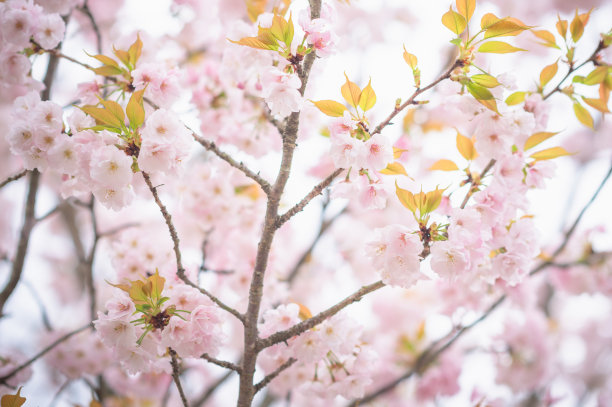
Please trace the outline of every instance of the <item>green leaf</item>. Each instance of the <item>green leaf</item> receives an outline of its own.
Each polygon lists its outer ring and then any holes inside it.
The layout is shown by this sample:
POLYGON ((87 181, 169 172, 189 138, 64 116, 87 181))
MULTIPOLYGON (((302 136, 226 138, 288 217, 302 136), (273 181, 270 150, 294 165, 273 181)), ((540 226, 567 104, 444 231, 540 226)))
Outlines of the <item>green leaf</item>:
POLYGON ((278 45, 276 42, 272 44, 263 41, 258 37, 244 37, 237 41, 227 39, 231 42, 235 44, 246 46, 257 49, 270 50, 274 50, 274 51, 278 50, 278 45))
POLYGON ((579 40, 582 36, 584 32, 584 25, 582 20, 578 14, 578 10, 576 8, 575 16, 570 24, 570 32, 572 39, 575 43, 579 41, 579 40))
POLYGON ((547 83, 555 76, 558 70, 558 60, 554 63, 543 68, 540 74, 540 85, 543 89, 547 83))
POLYGON ((4 394, 0 400, 0 406, 3 407, 20 407, 26 402, 26 398, 22 397, 21 396, 20 394, 22 387, 19 387, 16 394, 13 395, 9 394, 4 394))
POLYGON ((572 155, 561 147, 554 147, 547 149, 543 150, 530 155, 530 157, 536 159, 534 160, 539 161, 557 158, 563 156, 572 155))
POLYGON ((487 88, 493 88, 498 86, 501 85, 497 80, 496 78, 488 74, 475 74, 477 75, 473 75, 470 79, 475 83, 481 86, 483 86, 487 88))
POLYGON ((519 20, 513 18, 507 17, 496 22, 489 26, 485 31, 484 39, 496 37, 505 36, 515 36, 519 34, 525 30, 527 30, 531 27, 525 25, 519 20))
POLYGON ((294 27, 291 14, 290 14, 285 33, 284 37, 284 41, 288 48, 290 49, 294 35, 294 27))
POLYGON ((138 129, 144 123, 145 117, 145 112, 143 104, 143 96, 146 89, 144 89, 134 92, 130 98, 126 107, 126 114, 128 118, 130 123, 130 127, 134 130, 138 129))
POLYGON ((445 13, 442 17, 442 21, 443 25, 453 32, 458 35, 462 33, 465 29, 467 25, 466 19, 460 14, 454 11, 449 6, 449 11, 445 13))
POLYGON ((465 19, 465 20, 469 22, 474 13, 476 4, 476 0, 456 0, 456 6, 458 11, 465 19))
POLYGON ((101 54, 95 55, 90 55, 89 53, 85 52, 88 56, 94 58, 100 62, 105 65, 117 67, 119 66, 117 62, 113 59, 107 56, 101 54))
POLYGON ((433 164, 433 165, 429 167, 429 170, 434 171, 434 170, 447 171, 455 171, 459 169, 457 165, 452 161, 447 159, 441 159, 437 161, 433 164))
POLYGON ((529 137, 526 141, 524 146, 524 150, 526 151, 536 146, 555 135, 559 133, 557 132, 537 132, 539 133, 535 133, 529 137))
POLYGON ((578 103, 574 103, 573 107, 575 115, 580 122, 586 126, 591 128, 592 130, 594 127, 593 119, 592 117, 588 111, 588 110, 578 103))
POLYGON ((518 48, 511 45, 507 43, 500 41, 489 41, 484 43, 479 47, 478 52, 493 53, 497 53, 501 54, 510 53, 521 51, 527 51, 524 49, 518 48))
POLYGON ((126 67, 129 66, 129 53, 126 51, 117 49, 113 47, 113 52, 126 67))
POLYGON ((605 66, 597 66, 593 71, 588 74, 584 80, 583 84, 588 85, 594 85, 602 83, 606 78, 608 74, 609 67, 605 66))
POLYGON ((348 76, 344 73, 346 80, 345 84, 341 88, 341 93, 344 98, 350 106, 352 106, 356 108, 359 104, 360 97, 361 95, 361 91, 358 85, 348 79, 348 76))
POLYGON ((466 85, 469 92, 482 104, 489 109, 499 114, 496 102, 491 92, 486 88, 477 84, 471 82, 466 85))
POLYGON ((122 127, 125 123, 125 115, 122 106, 116 102, 99 98, 100 102, 122 125, 118 127, 122 127))
POLYGON ((104 125, 119 129, 121 128, 123 123, 116 117, 110 113, 107 109, 101 108, 91 105, 86 105, 78 108, 95 119, 97 124, 104 125))
POLYGON ((527 92, 522 91, 518 91, 513 93, 506 98, 505 103, 509 106, 516 105, 522 103, 525 99, 527 92))
POLYGON ((329 116, 334 117, 342 117, 347 108, 342 104, 333 100, 328 100, 314 101, 310 100, 320 111, 329 116))
POLYGON ((93 68, 93 72, 94 72, 98 75, 106 77, 108 77, 122 74, 123 70, 121 68, 113 66, 105 65, 97 68, 93 68))
POLYGON ((361 92, 359 99, 359 106, 364 112, 369 110, 375 105, 376 101, 376 95, 371 85, 371 78, 368 84, 361 92))

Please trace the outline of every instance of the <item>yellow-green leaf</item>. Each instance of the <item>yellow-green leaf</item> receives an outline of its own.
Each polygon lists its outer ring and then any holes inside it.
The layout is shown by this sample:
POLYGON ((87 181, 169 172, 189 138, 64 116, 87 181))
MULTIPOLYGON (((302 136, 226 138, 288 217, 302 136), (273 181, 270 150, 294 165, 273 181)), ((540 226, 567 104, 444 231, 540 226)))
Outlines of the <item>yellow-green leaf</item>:
POLYGON ((81 110, 95 119, 97 124, 109 126, 116 128, 122 128, 122 122, 118 120, 118 118, 111 114, 107 109, 101 108, 91 105, 86 105, 82 107, 79 107, 81 110))
POLYGON ((592 130, 594 126, 593 122, 593 119, 588 110, 578 103, 574 103, 573 107, 575 115, 580 122, 586 126, 591 128, 592 130))
POLYGON ((364 112, 369 110, 375 105, 376 101, 376 95, 371 85, 371 78, 368 84, 361 92, 359 100, 359 106, 364 112))
POLYGON ((272 50, 277 50, 279 46, 275 43, 273 44, 267 43, 261 40, 260 37, 244 37, 237 41, 227 39, 231 42, 235 44, 242 45, 257 49, 272 50))
POLYGON ((466 85, 469 92, 482 104, 489 109, 499 114, 496 102, 491 92, 486 88, 471 82, 466 85))
POLYGON ((106 77, 108 77, 122 74, 123 70, 121 68, 113 66, 105 65, 97 68, 93 68, 93 72, 94 72, 98 75, 106 77))
POLYGON ((322 100, 320 101, 311 101, 320 111, 329 116, 334 117, 342 117, 344 113, 347 109, 344 105, 338 102, 331 100, 322 100))
POLYGON ((550 31, 546 30, 532 30, 531 32, 537 37, 543 41, 542 45, 550 47, 559 49, 559 48, 556 43, 556 40, 554 36, 550 31))
POLYGON ((416 56, 412 54, 407 52, 405 47, 404 45, 404 50, 403 57, 406 62, 413 70, 417 67, 418 61, 416 56))
POLYGON ((516 105, 522 103, 525 99, 527 92, 522 91, 518 91, 513 93, 506 98, 505 103, 509 106, 516 105))
POLYGON ((501 85, 497 80, 496 78, 488 74, 475 74, 477 75, 473 75, 470 79, 475 83, 479 85, 483 86, 487 88, 493 88, 498 86, 501 85))
POLYGON ((492 13, 486 13, 481 19, 481 28, 484 30, 490 27, 494 24, 501 20, 500 19, 492 13))
POLYGON ((396 147, 393 147, 394 159, 399 159, 403 153, 408 151, 410 150, 405 149, 401 149, 396 147))
POLYGON ((603 83, 606 78, 608 74, 608 66, 597 66, 593 71, 588 74, 582 83, 586 85, 593 85, 603 83))
POLYGON ((426 193, 426 202, 421 212, 422 214, 431 212, 435 210, 440 205, 444 189, 440 190, 436 185, 436 190, 426 193))
POLYGON ((449 11, 445 13, 442 17, 442 21, 443 25, 453 32, 458 35, 462 33, 465 29, 467 25, 466 19, 460 14, 454 11, 449 6, 449 11))
POLYGON ((560 16, 558 14, 558 20, 556 24, 556 27, 559 34, 564 38, 566 37, 568 25, 568 21, 566 20, 561 20, 560 16))
POLYGON ((265 12, 267 0, 246 0, 247 12, 249 18, 253 23, 256 22, 259 15, 265 12))
POLYGON ((105 65, 118 67, 118 63, 113 59, 107 56, 101 54, 95 55, 91 55, 86 52, 85 53, 90 57, 94 58, 100 62, 105 65))
POLYGON ((276 14, 273 18, 271 27, 270 28, 270 32, 276 39, 284 42, 285 38, 285 33, 287 29, 287 23, 283 17, 276 14))
POLYGON ((552 64, 545 67, 543 69, 540 74, 540 86, 543 88, 556 74, 558 70, 558 60, 552 64))
POLYGON ((21 396, 20 394, 22 387, 19 387, 16 394, 13 395, 9 394, 4 394, 0 400, 0 407, 20 407, 26 402, 26 398, 21 396))
POLYGON ((162 297, 162 293, 165 283, 165 278, 161 277, 159 274, 157 268, 155 274, 151 276, 147 279, 151 284, 151 289, 152 297, 156 299, 158 299, 162 297))
POLYGON ((126 107, 126 114, 128 118, 130 123, 130 127, 135 130, 140 127, 144 123, 145 117, 145 112, 143 102, 144 89, 134 92, 130 98, 126 107))
POLYGON ((476 0, 456 0, 456 6, 458 11, 465 19, 465 20, 469 22, 475 10, 476 2, 476 0))
POLYGON ((591 98, 586 98, 582 97, 583 101, 590 106, 599 111, 603 113, 608 113, 610 112, 605 101, 601 99, 591 98))
POLYGON ((578 10, 576 8, 575 16, 570 24, 570 32, 572 39, 575 43, 579 41, 579 40, 582 36, 584 31, 584 25, 582 20, 578 14, 578 10))
POLYGON ((122 106, 116 102, 110 100, 106 100, 99 98, 101 104, 123 125, 125 120, 125 115, 122 106))
POLYGON ((543 150, 530 155, 530 157, 538 161, 552 159, 563 156, 572 155, 561 147, 554 147, 547 149, 543 150))
POLYGON ((403 189, 399 187, 396 180, 395 186, 396 184, 396 194, 403 206, 404 206, 408 209, 414 214, 417 208, 414 195, 410 191, 403 189))
POLYGON ((387 167, 379 172, 386 175, 408 175, 403 165, 400 163, 396 161, 387 165, 387 167))
POLYGON ((345 73, 346 82, 341 88, 342 95, 348 104, 356 108, 359 104, 360 97, 361 95, 361 91, 358 85, 350 81, 345 73))
POLYGON ((457 130, 456 142, 457 148, 459 152, 466 160, 471 161, 475 159, 478 155, 474 146, 473 140, 461 134, 457 130))
POLYGON ((113 47, 113 52, 125 66, 128 66, 129 64, 129 53, 126 51, 117 49, 113 47))
POLYGON ((131 67, 133 68, 135 67, 137 62, 141 55, 142 49, 143 44, 139 36, 139 34, 137 34, 137 38, 131 46, 129 47, 128 52, 128 60, 131 67))
POLYGON ((526 151, 536 146, 555 135, 559 133, 557 132, 537 132, 539 133, 535 133, 529 137, 526 141, 524 146, 524 150, 526 151))
POLYGON ((507 17, 496 22, 489 26, 485 31, 484 39, 496 37, 505 36, 515 36, 528 29, 532 27, 530 27, 525 25, 519 20, 513 18, 507 17))
POLYGON ((447 171, 454 171, 459 169, 457 165, 452 161, 447 159, 441 159, 437 161, 433 164, 433 165, 429 167, 429 170, 434 171, 434 170, 447 171))
POLYGON ((484 43, 479 47, 478 52, 493 53, 497 53, 501 54, 510 53, 521 51, 527 51, 524 49, 515 47, 509 44, 502 41, 489 41, 484 43))
POLYGON ((288 48, 290 48, 294 35, 294 27, 292 19, 291 12, 288 20, 286 29, 284 35, 284 41, 288 48))

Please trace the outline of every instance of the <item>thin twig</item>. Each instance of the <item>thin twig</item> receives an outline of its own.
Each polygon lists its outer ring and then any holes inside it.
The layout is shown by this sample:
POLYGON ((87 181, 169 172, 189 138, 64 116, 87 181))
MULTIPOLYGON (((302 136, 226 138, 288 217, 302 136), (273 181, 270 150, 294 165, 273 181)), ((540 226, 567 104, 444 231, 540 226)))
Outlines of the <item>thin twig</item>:
POLYGON ((53 328, 51 324, 47 313, 46 308, 38 294, 38 293, 31 283, 24 279, 23 284, 30 292, 34 300, 38 306, 41 314, 41 318, 44 326, 47 332, 53 331, 53 328))
POLYGON ((325 319, 334 315, 349 305, 362 299, 362 297, 385 286, 385 284, 381 281, 377 281, 377 282, 364 286, 357 291, 338 303, 314 316, 299 323, 290 328, 273 334, 265 339, 261 339, 258 343, 257 349, 261 350, 276 344, 287 340, 306 331, 323 322, 325 319))
POLYGON ((287 221, 296 214, 301 211, 316 197, 322 193, 324 189, 328 187, 333 181, 344 169, 341 168, 336 170, 313 188, 302 200, 278 218, 279 226, 283 225, 287 221))
POLYGON ((248 168, 243 162, 239 162, 234 159, 228 154, 219 149, 214 142, 204 139, 193 133, 194 139, 206 149, 210 151, 233 167, 237 169, 259 184, 259 185, 266 194, 269 194, 271 189, 270 183, 267 181, 257 173, 248 168))
POLYGON ((183 390, 182 385, 180 381, 180 369, 177 358, 177 354, 172 348, 168 348, 171 357, 172 375, 174 381, 179 393, 182 402, 184 407, 189 407, 188 402, 183 390))
POLYGON ((60 203, 43 215, 37 218, 36 219, 37 224, 38 223, 43 221, 54 214, 58 212, 60 208, 60 203))
POLYGON ((298 360, 294 358, 290 358, 271 373, 267 375, 259 382, 255 386, 255 394, 261 390, 281 373, 285 370, 292 366, 298 360))
MULTIPOLYGON (((461 209, 465 208, 468 202, 471 197, 477 190, 478 185, 471 185, 461 205, 460 206, 461 209)), ((491 159, 480 174, 480 181, 484 177, 493 166, 496 162, 496 160, 495 159, 491 159)))
POLYGON ((414 103, 416 98, 421 94, 433 87, 444 80, 450 78, 451 73, 454 69, 463 65, 462 61, 456 59, 455 62, 440 76, 435 80, 428 85, 423 88, 417 89, 404 103, 399 106, 396 106, 393 111, 384 121, 379 124, 371 134, 372 136, 376 134, 381 132, 391 121, 394 117, 408 106, 414 103))
POLYGON ((205 353, 200 356, 201 358, 206 360, 211 363, 221 367, 235 371, 239 373, 241 372, 241 368, 237 365, 231 362, 220 360, 211 356, 206 353, 205 353))
POLYGON ((21 178, 27 174, 28 170, 22 170, 22 171, 14 175, 10 176, 0 183, 0 188, 1 188, 8 184, 21 178))
POLYGON ((123 224, 116 227, 108 230, 104 232, 99 232, 98 235, 99 238, 111 236, 124 230, 129 228, 142 226, 139 224, 141 223, 133 222, 130 222, 123 224))
POLYGON ((98 54, 102 54, 102 41, 101 34, 100 30, 90 9, 88 4, 88 0, 85 0, 84 4, 80 9, 88 18, 92 26, 92 28, 96 37, 96 47, 98 54))
POLYGON ((177 276, 186 284, 198 289, 201 293, 207 296, 221 308, 233 315, 241 321, 244 321, 244 316, 234 309, 228 306, 215 296, 213 294, 191 282, 185 274, 185 270, 182 264, 181 253, 179 245, 180 243, 176 229, 173 223, 172 218, 166 207, 161 201, 156 187, 153 186, 151 182, 150 177, 146 172, 142 172, 143 177, 157 204, 161 212, 169 231, 172 240, 177 266, 177 276))
POLYGON ((93 236, 93 242, 85 262, 85 281, 90 299, 90 320, 96 320, 96 290, 94 280, 94 272, 93 267, 96 251, 100 237, 98 230, 97 220, 95 212, 95 200, 92 194, 90 198, 89 208, 92 226, 93 236))
POLYGON ((89 328, 93 328, 93 323, 88 323, 88 324, 75 330, 68 333, 59 338, 39 352, 27 361, 12 370, 0 378, 0 383, 5 384, 7 380, 11 378, 24 369, 53 349, 57 346, 71 337, 89 328))

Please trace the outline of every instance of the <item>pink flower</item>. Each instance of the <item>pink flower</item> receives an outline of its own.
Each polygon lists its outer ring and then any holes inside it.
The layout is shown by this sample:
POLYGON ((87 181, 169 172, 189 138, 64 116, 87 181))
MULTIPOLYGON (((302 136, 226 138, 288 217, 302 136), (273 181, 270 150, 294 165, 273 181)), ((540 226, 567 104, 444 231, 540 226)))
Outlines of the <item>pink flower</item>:
POLYGON ((90 174, 91 178, 103 186, 113 188, 120 188, 127 185, 131 182, 133 174, 131 167, 133 161, 131 157, 126 155, 125 153, 114 146, 110 145, 94 151, 91 156, 91 165, 90 174))
POLYGON ((34 39, 43 49, 52 49, 56 47, 64 37, 65 27, 64 21, 62 19, 58 14, 49 14, 41 17, 39 24, 38 24, 34 33, 34 39))
POLYGON ((393 161, 393 150, 391 141, 386 137, 379 134, 376 134, 365 142, 365 148, 367 168, 375 170, 383 170, 387 165, 393 161))
POLYGON ((440 241, 434 243, 431 248, 431 266, 432 270, 445 279, 454 280, 463 275, 470 270, 471 264, 468 250, 461 246, 449 241, 440 241))

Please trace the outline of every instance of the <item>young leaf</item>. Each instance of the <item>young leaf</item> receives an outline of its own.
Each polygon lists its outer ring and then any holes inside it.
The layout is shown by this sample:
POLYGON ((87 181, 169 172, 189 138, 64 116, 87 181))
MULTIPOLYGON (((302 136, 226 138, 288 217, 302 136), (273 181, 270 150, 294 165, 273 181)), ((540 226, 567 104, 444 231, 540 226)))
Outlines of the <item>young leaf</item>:
POLYGON ((400 163, 396 161, 387 165, 388 166, 384 169, 379 171, 381 173, 387 175, 408 175, 403 165, 400 163))
POLYGON ((127 51, 115 49, 113 45, 113 52, 125 66, 129 66, 129 54, 127 51))
POLYGON ((108 77, 122 74, 123 70, 121 68, 113 66, 105 65, 97 68, 93 68, 93 72, 94 72, 98 75, 106 77, 108 77))
POLYGON ((356 108, 359 104, 360 97, 361 95, 361 91, 358 85, 350 81, 345 73, 346 82, 341 88, 342 95, 348 104, 356 108))
POLYGON ((556 27, 559 34, 564 38, 566 37, 568 25, 568 21, 566 20, 561 20, 561 19, 558 13, 558 20, 556 24, 556 27))
POLYGON ((475 74, 477 75, 473 75, 470 79, 475 83, 479 85, 483 86, 487 88, 493 88, 498 86, 501 85, 497 80, 496 78, 488 74, 475 74))
POLYGON ((485 39, 502 36, 515 36, 521 33, 522 31, 527 30, 531 27, 525 25, 519 20, 512 18, 508 17, 500 20, 494 23, 486 29, 484 37, 485 39))
POLYGON ((126 107, 126 114, 128 118, 130 123, 130 127, 134 130, 142 126, 144 122, 145 118, 145 112, 143 102, 144 89, 134 92, 130 98, 126 107))
POLYGON ((518 91, 513 93, 506 98, 505 103, 509 106, 516 105, 522 103, 525 99, 527 92, 522 91, 518 91))
POLYGON ((267 0, 246 0, 247 12, 249 18, 253 23, 256 22, 259 15, 265 12, 267 0))
POLYGON ((26 402, 26 398, 22 397, 21 398, 20 392, 22 388, 23 387, 19 387, 16 394, 13 395, 9 394, 4 394, 0 400, 0 406, 3 407, 20 407, 26 402))
POLYGON ((561 147, 555 147, 543 150, 529 156, 537 161, 552 159, 563 156, 572 155, 561 147))
POLYGON ((285 33, 287 29, 287 23, 283 17, 276 14, 273 18, 271 27, 270 28, 270 33, 278 40, 284 42, 285 38, 285 33))
POLYGON ((311 101, 320 111, 329 116, 334 117, 342 117, 347 108, 343 105, 338 102, 331 100, 323 100, 319 101, 311 101))
POLYGON ((583 101, 590 106, 599 111, 603 113, 608 113, 610 112, 605 101, 601 99, 590 98, 586 98, 582 97, 583 101))
POLYGON ((449 6, 449 11, 445 13, 442 17, 442 21, 443 25, 453 32, 458 35, 462 33, 465 29, 467 25, 466 20, 462 15, 454 11, 449 6))
POLYGON ((558 70, 558 60, 552 64, 545 67, 543 69, 540 74, 540 86, 543 88, 556 74, 558 70))
POLYGON ((559 133, 557 132, 537 132, 539 133, 535 133, 529 137, 526 141, 524 146, 524 150, 526 151, 532 148, 548 139, 557 134, 559 133))
POLYGON ((116 102, 99 98, 100 102, 122 125, 124 125, 125 117, 125 115, 122 106, 116 102))
POLYGON ((128 60, 131 67, 134 68, 136 67, 136 64, 141 55, 142 49, 143 44, 139 36, 139 34, 137 34, 137 38, 134 42, 129 48, 128 51, 128 60))
POLYGON ((107 56, 101 54, 95 55, 91 55, 86 52, 85 53, 90 57, 94 58, 100 62, 105 65, 117 67, 119 66, 117 62, 113 59, 107 56))
POLYGON ((572 39, 574 43, 578 42, 581 37, 582 37, 584 30, 584 25, 582 20, 578 14, 578 10, 576 8, 575 16, 570 24, 570 32, 572 39))
POLYGON ((475 148, 474 143, 471 139, 461 134, 457 130, 456 142, 457 148, 459 152, 466 160, 471 161, 475 159, 478 155, 475 148))
POLYGON ((490 27, 494 24, 501 20, 498 17, 491 13, 486 13, 481 19, 481 27, 484 31, 485 30, 490 27))
POLYGON ((608 74, 608 66, 597 66, 593 71, 588 74, 582 83, 586 85, 593 85, 603 83, 606 78, 608 74))
POLYGON ((291 14, 290 13, 289 19, 287 23, 287 27, 284 34, 284 41, 288 48, 291 48, 292 40, 293 42, 294 32, 294 27, 291 14))
POLYGON ((274 50, 274 51, 278 50, 278 45, 276 42, 270 43, 266 36, 256 37, 244 37, 237 41, 227 39, 231 42, 235 44, 242 45, 257 49, 270 50, 274 50), (265 38, 263 42, 261 38, 265 38))
POLYGON ((423 213, 429 213, 434 211, 440 205, 444 189, 440 190, 436 185, 436 190, 426 193, 426 203, 421 211, 423 213))
POLYGON ((407 52, 405 47, 404 45, 404 50, 403 57, 407 64, 414 70, 417 66, 418 61, 416 56, 412 54, 407 52))
POLYGON ((82 111, 91 116, 95 119, 97 124, 109 126, 120 129, 122 126, 122 122, 116 117, 111 114, 107 109, 99 108, 95 106, 91 105, 87 105, 78 108, 82 110, 82 111))
POLYGON ((452 161, 447 159, 441 159, 437 161, 433 164, 433 165, 429 167, 429 170, 434 171, 434 170, 447 171, 455 171, 459 169, 457 165, 452 161))
POLYGON ((475 10, 476 2, 476 0, 456 0, 456 6, 458 11, 465 19, 465 20, 469 22, 475 10))
POLYGON ((376 101, 376 95, 371 85, 371 78, 368 84, 361 92, 359 99, 359 106, 364 112, 369 110, 375 105, 376 101))
POLYGON ((594 128, 593 119, 588 111, 588 110, 578 103, 574 103, 573 107, 575 115, 580 122, 586 126, 591 128, 592 129, 594 128))
POLYGON ((401 149, 396 147, 393 147, 394 159, 399 159, 403 153, 408 151, 410 150, 405 149, 401 149))
POLYGON ((544 30, 532 30, 531 32, 537 37, 543 41, 545 42, 539 44, 549 47, 560 49, 558 45, 556 44, 556 40, 554 36, 550 31, 544 30))
POLYGON ((151 276, 147 279, 151 284, 151 297, 158 300, 162 297, 162 293, 165 283, 165 278, 159 276, 157 268, 155 274, 151 276))
POLYGON ((501 54, 510 53, 521 51, 527 51, 524 49, 515 47, 507 43, 500 41, 489 41, 484 43, 479 47, 478 52, 493 53, 497 53, 501 54))
POLYGON ((414 195, 410 191, 402 189, 398 185, 396 180, 395 186, 396 184, 396 194, 403 206, 404 206, 408 209, 414 214, 417 208, 414 195))
POLYGON ((477 84, 471 82, 466 85, 468 90, 475 98, 477 100, 486 107, 491 110, 499 114, 496 102, 491 92, 486 88, 477 84))

